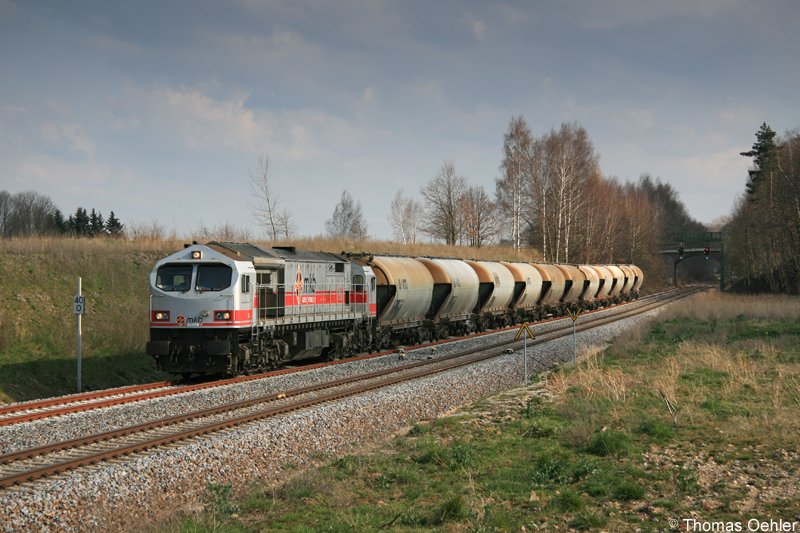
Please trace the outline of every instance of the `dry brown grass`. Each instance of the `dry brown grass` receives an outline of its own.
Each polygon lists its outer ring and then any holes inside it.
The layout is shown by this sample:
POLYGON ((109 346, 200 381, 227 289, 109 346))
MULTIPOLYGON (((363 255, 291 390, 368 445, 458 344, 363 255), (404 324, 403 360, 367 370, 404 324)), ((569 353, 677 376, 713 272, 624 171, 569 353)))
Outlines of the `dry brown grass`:
POLYGON ((29 237, 5 239, 0 239, 0 253, 4 253, 20 255, 37 254, 47 254, 54 257, 66 258, 79 254, 88 254, 138 252, 163 252, 182 248, 184 240, 167 240, 155 238, 139 239, 134 240, 102 238, 96 239, 61 236, 48 236, 46 237, 29 237))
POLYGON ((679 304, 671 306, 661 315, 660 319, 680 318, 684 317, 705 320, 712 320, 731 319, 741 315, 750 318, 778 320, 800 319, 800 298, 796 296, 776 295, 740 295, 724 294, 717 292, 706 292, 694 296, 679 304))
POLYGON ((590 347, 582 352, 578 366, 571 372, 565 373, 561 372, 553 374, 547 380, 547 390, 556 397, 564 397, 570 390, 588 399, 604 398, 616 402, 625 403, 628 397, 629 391, 634 382, 634 377, 623 372, 620 368, 604 367, 604 350, 598 347, 590 347))
MULTIPOLYGON (((289 245, 304 250, 338 253, 344 252, 418 256, 470 258, 489 260, 535 261, 541 259, 540 251, 531 248, 516 251, 509 247, 489 246, 478 248, 430 243, 420 243, 405 245, 400 243, 367 239, 358 240, 317 236, 274 241, 249 239, 249 242, 267 249, 275 245, 289 245)), ((159 252, 168 253, 182 248, 185 243, 193 241, 193 237, 163 239, 156 236, 145 236, 132 239, 97 239, 66 237, 31 237, 0 240, 0 253, 21 254, 54 254, 58 257, 66 257, 78 253, 90 253, 159 252)), ((206 242, 206 240, 195 239, 199 242, 206 242)))
MULTIPOLYGON (((624 364, 596 349, 588 352, 575 369, 550 375, 545 386, 558 404, 569 410, 568 399, 577 397, 592 402, 606 400, 604 418, 613 423, 626 419, 643 418, 646 404, 653 410, 649 415, 669 419, 671 415, 665 399, 676 409, 675 422, 680 426, 695 426, 721 434, 735 442, 764 442, 772 446, 791 446, 796 444, 800 435, 800 420, 796 415, 800 402, 800 366, 795 362, 786 362, 786 352, 772 341, 746 340, 734 345, 723 345, 694 340, 680 342, 669 356, 638 361, 625 360, 624 364), (633 401, 638 397, 650 398, 649 402, 633 401)), ((757 306, 756 313, 774 313, 773 305, 757 306)))
MULTIPOLYGON (((509 247, 489 246, 478 248, 431 243, 420 243, 405 245, 397 242, 366 239, 356 240, 351 239, 333 238, 319 236, 279 241, 275 244, 295 246, 300 249, 338 253, 344 252, 381 254, 414 256, 469 258, 489 260, 496 260, 533 261, 541 259, 541 253, 535 249, 525 249, 516 251, 509 247)), ((267 242, 258 242, 258 244, 268 247, 274 244, 267 242)))

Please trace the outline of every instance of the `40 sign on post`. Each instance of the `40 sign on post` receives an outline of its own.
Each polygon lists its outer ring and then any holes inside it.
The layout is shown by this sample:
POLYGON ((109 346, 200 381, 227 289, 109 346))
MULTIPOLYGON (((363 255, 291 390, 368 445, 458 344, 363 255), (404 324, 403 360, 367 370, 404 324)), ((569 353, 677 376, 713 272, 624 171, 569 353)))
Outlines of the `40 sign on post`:
POLYGON ((85 298, 82 294, 81 283, 81 277, 78 277, 77 286, 77 293, 73 299, 73 311, 77 318, 77 347, 76 351, 77 363, 77 392, 81 393, 81 353, 82 331, 82 315, 84 315, 86 310, 85 302, 85 298))
POLYGON ((79 294, 74 297, 73 302, 73 309, 75 315, 85 315, 85 297, 79 294))

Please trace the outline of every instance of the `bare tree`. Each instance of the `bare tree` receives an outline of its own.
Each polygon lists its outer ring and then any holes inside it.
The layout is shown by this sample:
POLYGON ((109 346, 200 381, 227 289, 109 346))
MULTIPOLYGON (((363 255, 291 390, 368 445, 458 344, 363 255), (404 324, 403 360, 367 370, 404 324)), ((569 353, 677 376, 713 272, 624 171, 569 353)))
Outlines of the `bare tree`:
POLYGON ((7 191, 0 191, 0 236, 5 237, 9 236, 9 222, 12 212, 12 195, 7 191))
POLYGON ((416 243, 419 218, 419 214, 422 212, 419 202, 412 198, 404 196, 402 190, 398 190, 392 202, 390 208, 390 221, 395 238, 404 244, 412 244, 416 243))
POLYGON ((464 224, 464 234, 470 246, 479 247, 487 243, 497 232, 496 219, 496 210, 495 205, 482 186, 477 187, 469 187, 462 196, 461 202, 464 224))
POLYGON ((532 182, 531 169, 531 164, 533 144, 531 133, 524 118, 520 115, 511 119, 508 131, 505 135, 503 149, 504 157, 500 167, 502 177, 496 180, 496 196, 502 217, 508 224, 513 248, 517 250, 521 247, 523 228, 523 212, 526 186, 532 182))
POLYGON ((467 186, 465 178, 457 173, 452 162, 445 162, 436 176, 426 185, 421 190, 425 206, 426 228, 422 230, 434 238, 441 239, 450 245, 455 244, 462 237, 463 223, 463 217, 460 211, 460 201, 467 186))
POLYGON ((270 239, 274 241, 281 237, 289 237, 294 230, 294 226, 290 214, 285 208, 281 210, 279 206, 279 197, 272 186, 269 170, 270 165, 269 158, 261 155, 256 172, 250 174, 250 188, 251 198, 249 206, 259 225, 265 228, 270 239))
POLYGON ((33 191, 29 191, 12 194, 3 191, 0 195, 0 227, 3 237, 40 235, 50 233, 57 230, 53 222, 58 211, 50 197, 33 191))
POLYGON ((362 238, 367 236, 367 226, 366 221, 363 215, 360 202, 356 202, 348 191, 344 190, 338 203, 335 208, 331 218, 326 221, 326 230, 331 237, 339 237, 362 238))
POLYGON ((278 225, 284 238, 288 239, 297 232, 297 228, 293 220, 289 211, 285 208, 283 208, 277 218, 278 225))

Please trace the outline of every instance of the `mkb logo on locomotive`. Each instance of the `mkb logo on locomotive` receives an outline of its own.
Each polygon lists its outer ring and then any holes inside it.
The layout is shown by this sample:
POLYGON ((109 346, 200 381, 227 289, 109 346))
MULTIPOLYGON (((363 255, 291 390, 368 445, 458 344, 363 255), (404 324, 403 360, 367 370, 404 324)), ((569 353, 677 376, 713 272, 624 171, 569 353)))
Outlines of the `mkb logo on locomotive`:
POLYGON ((176 319, 176 323, 178 326, 182 326, 196 324, 202 324, 204 320, 204 316, 188 317, 188 318, 183 315, 179 315, 176 319))

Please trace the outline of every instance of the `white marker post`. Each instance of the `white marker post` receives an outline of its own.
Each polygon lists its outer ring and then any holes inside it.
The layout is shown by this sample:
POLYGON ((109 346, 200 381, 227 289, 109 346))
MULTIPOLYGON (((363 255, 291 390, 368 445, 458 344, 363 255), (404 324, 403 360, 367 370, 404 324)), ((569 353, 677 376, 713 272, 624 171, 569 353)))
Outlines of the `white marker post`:
POLYGON ((528 380, 527 357, 527 339, 529 338, 534 339, 535 337, 527 323, 523 323, 518 332, 514 340, 519 340, 521 335, 525 334, 524 341, 524 349, 523 353, 524 367, 524 378, 523 385, 526 385, 528 380))
POLYGON ((85 314, 85 300, 81 293, 81 277, 78 277, 77 286, 77 293, 73 301, 73 307, 74 313, 77 317, 77 392, 80 393, 82 388, 81 383, 81 354, 82 332, 82 315, 85 314))

